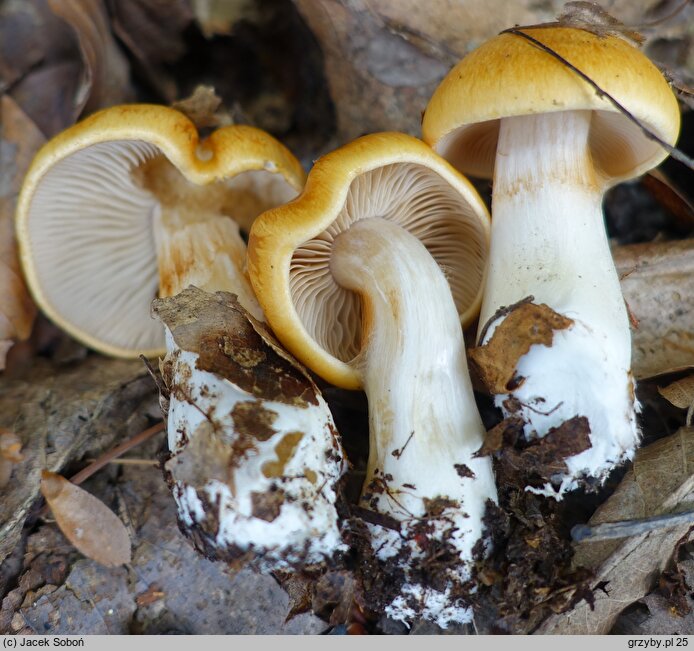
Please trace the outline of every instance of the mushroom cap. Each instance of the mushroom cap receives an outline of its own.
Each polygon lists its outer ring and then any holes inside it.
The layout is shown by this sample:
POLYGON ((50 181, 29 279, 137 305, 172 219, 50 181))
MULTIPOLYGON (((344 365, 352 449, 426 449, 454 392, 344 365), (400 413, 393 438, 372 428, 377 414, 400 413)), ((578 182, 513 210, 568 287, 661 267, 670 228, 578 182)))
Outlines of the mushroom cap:
POLYGON ((182 180, 172 194, 183 195, 186 183, 208 187, 216 181, 226 185, 239 205, 240 218, 247 224, 261 211, 298 194, 306 177, 299 162, 284 146, 263 131, 247 126, 232 126, 219 129, 202 141, 193 123, 183 114, 167 107, 145 104, 116 106, 97 113, 56 136, 38 152, 23 182, 16 213, 16 230, 22 264, 31 291, 38 305, 54 322, 84 344, 107 354, 122 357, 163 354, 165 344, 163 327, 150 317, 150 302, 157 294, 159 282, 156 245, 151 221, 159 208, 157 197, 134 178, 133 171, 154 158, 167 160, 182 180))
MULTIPOLYGON (((569 110, 593 110, 589 142, 595 166, 606 186, 640 175, 663 160, 668 154, 660 145, 646 137, 640 128, 562 62, 522 37, 511 33, 502 33, 470 53, 451 70, 434 92, 423 117, 423 138, 458 169, 473 176, 492 178, 500 118, 569 110)), ((614 36, 600 36, 580 28, 552 27, 521 28, 524 32, 552 49, 609 93, 636 118, 664 141, 673 145, 679 132, 680 114, 676 98, 662 74, 646 56, 621 38, 614 36)))
POLYGON ((248 249, 248 271, 254 291, 270 325, 287 349, 315 372, 333 384, 350 389, 362 388, 360 373, 350 362, 360 353, 362 321, 360 301, 357 295, 338 286, 330 272, 331 246, 334 238, 360 218, 380 217, 396 221, 418 237, 441 266, 449 281, 462 322, 468 324, 479 312, 489 243, 489 215, 483 202, 471 184, 420 140, 399 133, 380 133, 362 137, 319 159, 310 172, 304 191, 294 201, 263 213, 254 223, 250 233, 248 249))

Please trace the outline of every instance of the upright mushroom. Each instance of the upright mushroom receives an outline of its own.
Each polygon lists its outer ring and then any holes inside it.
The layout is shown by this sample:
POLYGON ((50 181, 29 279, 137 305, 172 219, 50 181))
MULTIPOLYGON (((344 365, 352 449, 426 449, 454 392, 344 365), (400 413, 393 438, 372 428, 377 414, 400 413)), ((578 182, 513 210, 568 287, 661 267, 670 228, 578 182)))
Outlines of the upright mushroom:
POLYGON ((567 455, 566 468, 535 489, 559 497, 586 478, 602 480, 613 466, 632 455, 639 438, 633 380, 630 370, 631 347, 628 316, 605 234, 601 205, 603 194, 608 187, 647 171, 667 156, 663 148, 564 63, 575 66, 626 108, 645 127, 669 144, 676 140, 680 118, 676 100, 661 73, 643 54, 619 36, 597 35, 584 29, 549 26, 517 29, 558 54, 565 63, 517 33, 503 33, 472 52, 454 67, 432 96, 423 119, 423 138, 459 170, 478 177, 493 177, 492 238, 489 269, 480 319, 481 348, 473 353, 483 379, 507 417, 522 418, 526 438, 545 437, 572 420, 590 431, 580 452, 567 455))
POLYGON ((193 123, 177 110, 151 105, 126 105, 103 110, 61 133, 40 149, 23 183, 16 215, 17 235, 24 272, 37 303, 50 318, 80 341, 102 352, 118 356, 153 355, 164 351, 164 332, 160 324, 150 318, 150 303, 155 296, 171 296, 192 283, 205 289, 234 291, 251 314, 262 318, 245 275, 245 246, 238 227, 247 230, 258 212, 293 198, 303 185, 304 173, 299 163, 285 147, 263 131, 247 126, 224 127, 201 140, 193 123))
POLYGON ((483 536, 483 517, 487 500, 497 498, 489 460, 472 457, 482 442, 484 430, 475 405, 467 369, 461 321, 468 324, 478 309, 485 270, 489 214, 471 185, 420 141, 402 134, 386 133, 362 137, 317 161, 298 200, 264 213, 254 222, 249 239, 249 276, 269 323, 288 349, 321 377, 343 388, 365 388, 369 400, 370 451, 362 505, 400 522, 394 530, 374 525, 372 544, 380 561, 397 569, 384 586, 385 610, 392 618, 408 621, 419 614, 444 626, 451 621, 468 621, 471 614, 465 599, 474 546, 483 536))

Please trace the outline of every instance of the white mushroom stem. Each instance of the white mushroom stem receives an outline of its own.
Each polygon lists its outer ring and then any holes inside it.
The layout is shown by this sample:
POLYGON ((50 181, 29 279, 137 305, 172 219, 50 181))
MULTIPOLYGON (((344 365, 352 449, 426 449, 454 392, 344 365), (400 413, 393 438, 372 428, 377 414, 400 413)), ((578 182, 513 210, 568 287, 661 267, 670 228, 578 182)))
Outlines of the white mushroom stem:
POLYGON ((467 591, 474 546, 483 535, 483 517, 488 499, 497 500, 490 458, 472 458, 483 442, 484 429, 476 408, 467 367, 462 329, 448 282, 432 256, 416 237, 392 222, 379 218, 359 220, 335 239, 330 265, 333 276, 340 285, 361 295, 364 339, 359 356, 352 362, 360 368, 369 403, 370 455, 362 497, 366 507, 401 520, 400 532, 372 526, 372 547, 381 562, 397 555, 399 592, 392 594, 385 613, 393 619, 408 622, 419 616, 445 627, 451 622, 470 622, 472 614, 468 604, 460 595, 467 591), (425 569, 432 549, 444 550, 451 563, 446 569, 446 582, 433 587, 425 569))
POLYGON ((482 444, 484 431, 474 400, 467 368, 462 329, 447 279, 430 254, 417 238, 404 229, 384 219, 372 218, 359 221, 335 239, 330 269, 339 285, 361 294, 366 341, 362 342, 362 351, 354 363, 360 366, 369 403, 370 435, 370 454, 364 493, 374 493, 369 484, 383 484, 384 492, 377 496, 377 510, 403 520, 421 516, 425 513, 424 499, 447 498, 460 501, 475 529, 472 545, 481 534, 481 518, 486 499, 496 493, 488 459, 473 459, 472 455, 482 444), (455 464, 467 466, 477 478, 462 478, 455 464))
POLYGON ((195 221, 183 221, 176 211, 164 208, 157 204, 153 224, 157 252, 160 282, 159 296, 164 297, 176 295, 192 284, 208 292, 227 291, 237 294, 240 304, 257 319, 264 322, 264 316, 245 273, 246 246, 240 234, 238 225, 230 218, 222 215, 208 215, 207 219, 198 217, 195 221))
MULTIPOLYGON (((570 328, 555 332, 551 346, 534 345, 519 361, 516 372, 525 379, 518 390, 496 397, 499 406, 511 395, 522 402, 526 436, 535 431, 541 436, 574 416, 587 416, 591 430, 591 448, 569 459, 569 474, 563 478, 559 493, 576 486, 575 477, 582 475, 601 477, 618 462, 631 455, 638 439, 630 364, 631 350, 628 316, 606 236, 601 206, 604 186, 592 164, 588 146, 591 111, 560 112, 501 119, 494 175, 492 237, 490 264, 480 322, 482 328, 501 306, 509 306, 532 294, 537 305, 543 303, 575 322, 570 328)), ((488 331, 487 340, 502 320, 500 316, 488 331)))

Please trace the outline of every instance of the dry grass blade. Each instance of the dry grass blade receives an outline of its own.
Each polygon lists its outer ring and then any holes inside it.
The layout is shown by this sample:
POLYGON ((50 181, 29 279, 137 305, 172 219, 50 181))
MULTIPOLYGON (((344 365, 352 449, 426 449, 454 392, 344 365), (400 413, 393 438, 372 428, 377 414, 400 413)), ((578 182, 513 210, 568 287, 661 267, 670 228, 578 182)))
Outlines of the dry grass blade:
POLYGON ((49 505, 59 527, 68 540, 84 555, 108 567, 114 567, 131 561, 131 544, 127 530, 121 521, 103 502, 58 474, 43 470, 41 482, 41 492, 49 505))

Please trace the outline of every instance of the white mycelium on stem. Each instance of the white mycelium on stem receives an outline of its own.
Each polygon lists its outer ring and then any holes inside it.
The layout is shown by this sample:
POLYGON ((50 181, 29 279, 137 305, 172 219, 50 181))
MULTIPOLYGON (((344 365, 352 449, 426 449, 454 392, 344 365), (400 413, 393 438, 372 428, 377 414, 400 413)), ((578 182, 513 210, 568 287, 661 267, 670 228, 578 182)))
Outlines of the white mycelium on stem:
POLYGON ((330 270, 338 284, 361 295, 364 339, 359 356, 351 362, 360 369, 369 402, 370 455, 363 495, 364 506, 401 521, 400 534, 373 526, 373 546, 382 561, 400 552, 405 580, 401 593, 385 611, 391 618, 407 621, 419 615, 443 625, 471 620, 471 610, 451 593, 469 578, 474 546, 483 535, 483 516, 487 499, 497 499, 489 458, 473 458, 473 453, 482 445, 484 430, 475 405, 467 369, 462 329, 447 279, 428 251, 415 236, 394 223, 377 217, 360 220, 334 239, 330 270), (421 585, 410 571, 424 560, 432 545, 444 541, 459 559, 446 572, 446 586, 421 585), (430 525, 425 535, 416 535, 430 525))
POLYGON ((289 357, 270 340, 258 324, 254 326, 243 309, 228 293, 210 294, 191 287, 174 298, 156 300, 155 311, 166 325, 168 352, 162 364, 162 374, 169 390, 168 429, 170 456, 166 464, 183 527, 205 554, 212 558, 248 563, 267 572, 330 561, 344 546, 341 539, 336 508, 336 488, 345 465, 330 411, 315 385, 289 357))
MULTIPOLYGON (((501 119, 494 172, 492 236, 490 266, 480 320, 481 328, 503 306, 509 306, 531 295, 535 304, 545 304, 574 323, 567 329, 555 331, 551 346, 535 345, 517 363, 517 374, 524 379, 519 388, 496 397, 498 407, 511 396, 521 402, 521 409, 512 413, 525 419, 525 435, 539 437, 577 415, 588 418, 591 448, 566 460, 568 472, 556 479, 556 487, 545 486, 545 493, 559 496, 578 485, 577 480, 584 476, 603 478, 614 465, 631 456, 639 438, 633 380, 630 372, 631 342, 628 316, 606 237, 602 211, 603 182, 594 170, 588 146, 591 111, 567 111, 501 119)), ((500 315, 486 332, 486 342, 505 317, 500 315)))

